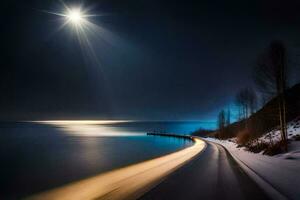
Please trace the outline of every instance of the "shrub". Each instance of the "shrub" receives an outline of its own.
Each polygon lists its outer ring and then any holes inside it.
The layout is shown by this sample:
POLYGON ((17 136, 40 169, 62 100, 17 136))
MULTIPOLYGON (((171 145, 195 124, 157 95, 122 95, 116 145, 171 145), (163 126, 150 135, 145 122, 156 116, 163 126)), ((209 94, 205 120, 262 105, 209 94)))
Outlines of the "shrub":
POLYGON ((295 141, 300 141, 300 135, 298 134, 294 136, 293 137, 295 141))
POLYGON ((255 140, 251 140, 253 141, 250 141, 245 145, 249 151, 256 153, 260 153, 260 152, 265 150, 266 149, 270 146, 268 143, 264 142, 256 142, 255 140))
POLYGON ((245 145, 250 140, 251 136, 250 132, 246 129, 243 129, 245 130, 239 132, 237 136, 237 143, 240 145, 245 145))
POLYGON ((269 145, 266 149, 263 154, 271 156, 285 152, 284 151, 284 146, 281 141, 279 142, 278 142, 272 145, 269 145))

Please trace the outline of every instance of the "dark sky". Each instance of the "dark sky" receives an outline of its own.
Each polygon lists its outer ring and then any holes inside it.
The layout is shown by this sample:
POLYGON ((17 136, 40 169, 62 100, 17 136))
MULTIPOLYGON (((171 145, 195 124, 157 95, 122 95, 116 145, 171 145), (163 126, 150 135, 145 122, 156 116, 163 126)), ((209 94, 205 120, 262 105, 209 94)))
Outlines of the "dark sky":
MULTIPOLYGON (((89 20, 108 31, 96 40, 90 37, 98 63, 91 57, 86 49, 82 48, 69 26, 57 31, 63 22, 60 17, 43 12, 43 10, 59 12, 63 9, 59 0, 33 0, 21 1, 11 0, 1 4, 1 84, 0 115, 2 119, 31 119, 82 118, 117 119, 182 120, 214 120, 217 111, 231 103, 237 90, 242 87, 252 85, 251 70, 259 53, 263 51, 273 39, 283 40, 292 54, 298 50, 300 43, 300 2, 296 0, 255 0, 251 1, 231 0, 222 1, 202 0, 193 1, 133 0, 114 0, 84 1, 85 8, 90 8, 89 13, 103 15, 89 20)), ((77 5, 79 1, 64 1, 68 6, 77 5)))

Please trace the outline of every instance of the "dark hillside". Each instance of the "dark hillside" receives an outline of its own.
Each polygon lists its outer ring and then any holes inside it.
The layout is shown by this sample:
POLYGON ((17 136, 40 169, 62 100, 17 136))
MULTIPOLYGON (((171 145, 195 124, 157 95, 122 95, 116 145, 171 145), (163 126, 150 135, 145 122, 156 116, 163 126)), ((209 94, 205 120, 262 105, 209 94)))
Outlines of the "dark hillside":
MULTIPOLYGON (((237 136, 240 133, 245 132, 249 133, 246 140, 256 138, 260 136, 265 133, 270 131, 279 125, 279 120, 278 101, 277 96, 271 100, 262 108, 255 113, 248 119, 233 123, 226 127, 222 133, 218 132, 215 132, 215 136, 220 138, 225 139, 237 136)), ((286 101, 287 117, 287 121, 290 121, 300 116, 300 83, 292 87, 286 91, 286 101)))
MULTIPOLYGON (((279 125, 279 121, 278 100, 276 97, 269 102, 261 109, 253 115, 252 115, 248 121, 249 121, 249 127, 255 136, 259 136, 266 132, 270 131, 275 127, 279 125)), ((300 115, 300 84, 298 84, 287 90, 286 95, 286 109, 287 113, 286 114, 287 122, 292 120, 296 118, 300 115)))

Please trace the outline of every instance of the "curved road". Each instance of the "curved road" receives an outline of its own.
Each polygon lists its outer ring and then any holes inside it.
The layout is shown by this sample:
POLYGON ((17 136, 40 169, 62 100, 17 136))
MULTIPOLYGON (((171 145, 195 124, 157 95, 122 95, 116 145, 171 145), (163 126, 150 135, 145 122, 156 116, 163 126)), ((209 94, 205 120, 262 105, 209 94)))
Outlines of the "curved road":
POLYGON ((90 199, 107 200, 105 199, 114 200, 129 200, 138 198, 154 186, 161 182, 162 178, 167 176, 199 154, 206 146, 205 142, 197 138, 193 138, 194 144, 191 146, 176 152, 150 160, 114 170, 106 173, 100 174, 56 188, 28 197, 28 199, 43 200, 77 200, 90 199))
POLYGON ((223 146, 213 143, 207 142, 207 148, 195 158, 187 164, 180 168, 170 175, 158 185, 148 192, 143 195, 140 199, 145 200, 201 200, 199 199, 217 200, 221 199, 224 200, 228 199, 232 200, 235 199, 240 200, 247 199, 252 200, 269 199, 265 193, 256 185, 240 167, 223 146))
POLYGON ((203 141, 194 137, 194 145, 180 151, 157 158, 101 174, 60 187, 31 196, 29 199, 46 200, 80 200, 84 199, 113 200, 131 200, 139 198, 143 200, 197 200, 201 199, 205 200, 234 199, 240 200, 247 199, 251 200, 268 199, 266 195, 244 172, 228 152, 220 145, 208 142, 206 146, 203 141))

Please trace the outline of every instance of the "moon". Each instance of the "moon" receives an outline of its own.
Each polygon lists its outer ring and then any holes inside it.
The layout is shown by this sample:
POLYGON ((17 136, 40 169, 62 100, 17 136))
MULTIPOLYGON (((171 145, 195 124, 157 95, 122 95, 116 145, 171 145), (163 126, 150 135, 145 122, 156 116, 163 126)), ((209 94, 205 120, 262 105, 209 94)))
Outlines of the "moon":
POLYGON ((81 11, 80 9, 70 9, 66 15, 66 17, 68 20, 68 21, 77 26, 80 26, 84 21, 84 15, 81 11))

